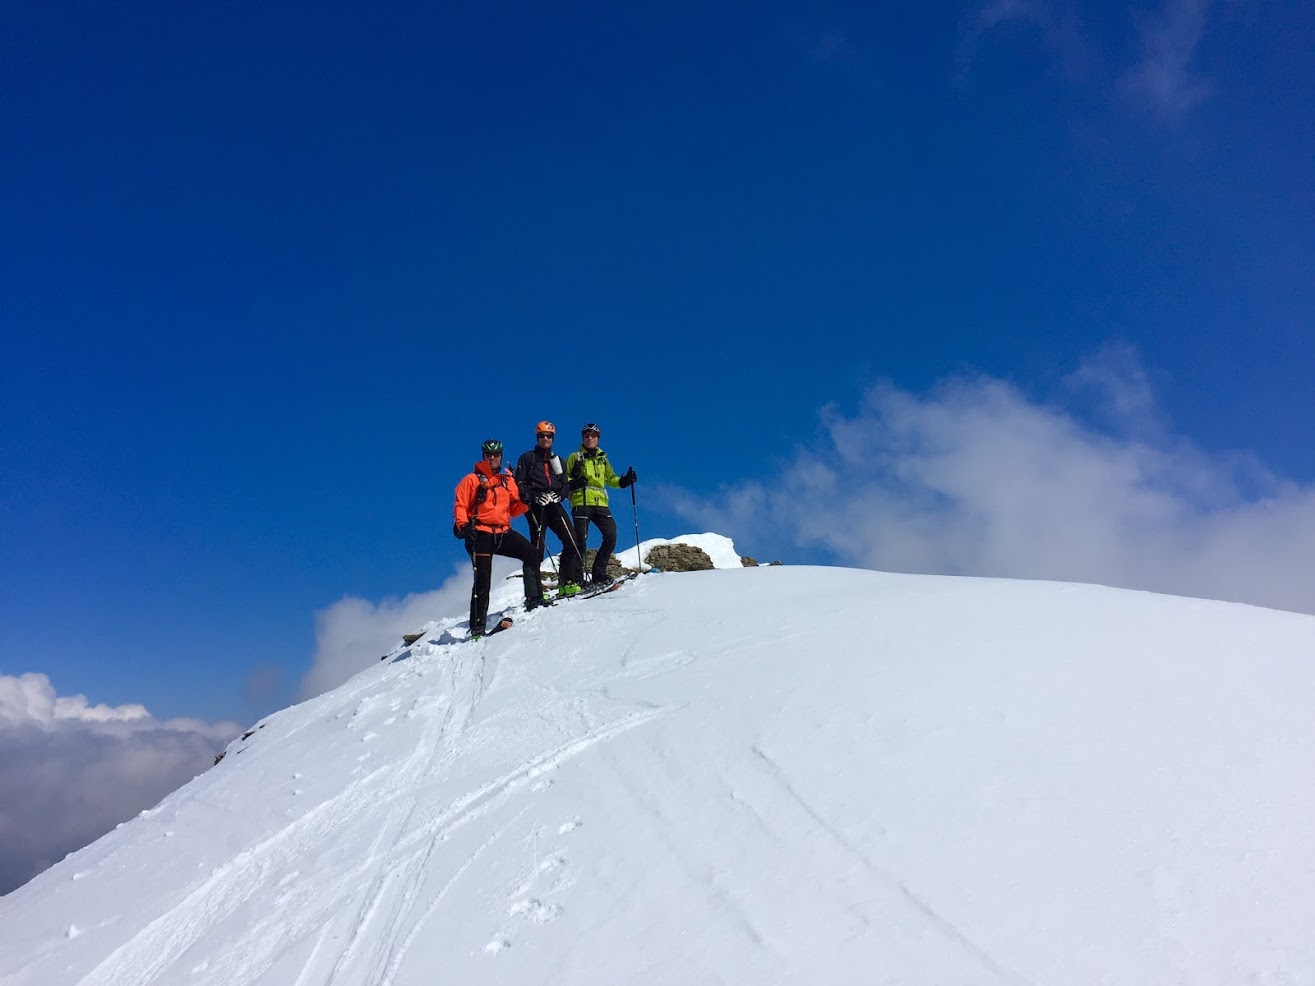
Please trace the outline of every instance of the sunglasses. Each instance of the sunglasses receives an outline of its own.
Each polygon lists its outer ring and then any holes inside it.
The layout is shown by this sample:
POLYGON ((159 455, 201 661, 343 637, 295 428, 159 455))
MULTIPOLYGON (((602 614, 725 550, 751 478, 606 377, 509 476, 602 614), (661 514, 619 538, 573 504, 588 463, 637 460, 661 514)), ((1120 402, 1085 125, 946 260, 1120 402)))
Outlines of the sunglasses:
POLYGON ((542 432, 537 435, 537 439, 542 439, 547 438, 551 439, 555 437, 553 433, 546 432, 542 432))

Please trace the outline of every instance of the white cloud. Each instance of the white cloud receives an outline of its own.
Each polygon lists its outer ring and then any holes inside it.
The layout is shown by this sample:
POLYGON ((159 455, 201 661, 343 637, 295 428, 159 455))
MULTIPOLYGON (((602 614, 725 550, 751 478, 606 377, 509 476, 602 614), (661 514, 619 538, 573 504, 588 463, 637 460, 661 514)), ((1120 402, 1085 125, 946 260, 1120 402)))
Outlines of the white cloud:
POLYGON ((0 855, 0 894, 12 890, 57 860, 99 837, 118 823, 147 808, 212 764, 214 755, 241 732, 238 724, 187 719, 157 720, 142 705, 91 705, 84 695, 59 696, 46 675, 33 673, 18 676, 0 675, 0 855))
POLYGON ((1163 121, 1177 121, 1211 95, 1213 85, 1192 66, 1207 29, 1212 0, 1165 0, 1156 12, 1132 10, 1134 51, 1129 55, 1122 38, 1123 19, 1105 16, 1083 17, 1084 7, 1096 14, 1096 6, 1068 0, 991 0, 965 15, 960 31, 958 58, 962 74, 990 38, 1034 34, 1056 69, 1071 82, 1096 86, 1100 92, 1112 84, 1125 101, 1163 121), (1096 25, 1107 24, 1103 32, 1096 25))
POLYGON ((1142 52, 1140 61, 1121 78, 1119 87, 1124 94, 1163 119, 1175 119, 1184 115, 1210 95, 1211 85, 1192 71, 1191 64, 1205 31, 1209 1, 1205 0, 1168 0, 1157 15, 1147 15, 1139 20, 1139 34, 1142 52))
MULTIPOLYGON (((1210 455, 1161 428, 1103 431, 1085 423, 1068 410, 1035 402, 1004 381, 983 377, 949 380, 922 397, 885 383, 873 388, 852 417, 827 408, 820 447, 801 450, 770 479, 731 486, 710 500, 677 494, 675 508, 688 520, 752 545, 785 531, 799 547, 824 547, 843 563, 894 571, 1015 577, 1088 582, 1246 602, 1315 614, 1315 487, 1283 481, 1246 455, 1210 455)), ((1148 384, 1131 350, 1096 359, 1070 381, 1106 393, 1116 419, 1159 421, 1148 384)))
POLYGON ((65 697, 58 696, 45 675, 31 673, 18 676, 0 676, 0 726, 33 723, 48 728, 62 720, 74 720, 100 722, 138 720, 148 718, 149 714, 143 705, 134 704, 112 707, 105 705, 91 706, 84 695, 65 697))
MULTIPOLYGON (((428 622, 443 617, 466 614, 469 610, 472 580, 469 564, 459 564, 439 589, 375 603, 357 597, 347 597, 317 613, 315 618, 317 650, 310 669, 301 682, 299 700, 307 699, 340 685, 393 648, 404 633, 414 631, 428 622)), ((494 584, 519 564, 495 557, 494 584)))
POLYGON ((1149 378, 1141 364, 1135 347, 1128 344, 1113 344, 1082 360, 1080 367, 1066 378, 1066 383, 1078 397, 1088 399, 1092 413, 1107 425, 1118 431, 1152 437, 1163 435, 1167 429, 1157 406, 1149 378))

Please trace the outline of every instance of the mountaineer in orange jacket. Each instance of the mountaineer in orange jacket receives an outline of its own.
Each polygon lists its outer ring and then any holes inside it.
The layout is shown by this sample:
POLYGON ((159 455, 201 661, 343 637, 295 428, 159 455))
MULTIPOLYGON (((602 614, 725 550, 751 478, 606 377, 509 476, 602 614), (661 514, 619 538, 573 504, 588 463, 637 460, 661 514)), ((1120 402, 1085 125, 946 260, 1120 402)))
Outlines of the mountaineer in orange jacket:
POLYGON ((523 581, 527 611, 551 603, 544 599, 539 569, 540 559, 531 542, 510 526, 512 519, 526 513, 528 507, 521 501, 515 480, 510 472, 502 468, 503 443, 492 438, 482 444, 483 459, 455 487, 453 535, 464 540, 474 571, 470 611, 470 633, 473 638, 485 634, 491 580, 492 558, 493 554, 520 559, 523 567, 523 581))

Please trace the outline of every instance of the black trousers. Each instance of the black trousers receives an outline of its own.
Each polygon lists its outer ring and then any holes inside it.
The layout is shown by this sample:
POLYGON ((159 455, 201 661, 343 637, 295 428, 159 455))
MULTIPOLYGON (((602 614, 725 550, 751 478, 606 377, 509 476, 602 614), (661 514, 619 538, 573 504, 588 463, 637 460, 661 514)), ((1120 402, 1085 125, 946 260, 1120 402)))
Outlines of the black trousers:
POLYGON ((539 557, 530 541, 511 528, 504 532, 496 534, 478 530, 473 538, 466 541, 467 550, 472 559, 474 574, 470 611, 470 632, 485 630, 489 601, 493 554, 522 560, 525 596, 527 600, 543 596, 539 569, 539 557))
POLYGON ((568 523, 565 508, 560 504, 541 505, 531 505, 526 517, 529 525, 530 539, 537 551, 540 567, 546 544, 545 528, 555 534, 561 545, 560 582, 581 582, 583 570, 583 555, 577 551, 572 527, 568 523))
POLYGON ((602 542, 594 559, 591 571, 591 578, 596 581, 606 578, 607 566, 616 543, 617 533, 615 521, 608 506, 574 506, 573 514, 576 544, 583 553, 586 547, 590 522, 596 526, 602 536, 602 542))

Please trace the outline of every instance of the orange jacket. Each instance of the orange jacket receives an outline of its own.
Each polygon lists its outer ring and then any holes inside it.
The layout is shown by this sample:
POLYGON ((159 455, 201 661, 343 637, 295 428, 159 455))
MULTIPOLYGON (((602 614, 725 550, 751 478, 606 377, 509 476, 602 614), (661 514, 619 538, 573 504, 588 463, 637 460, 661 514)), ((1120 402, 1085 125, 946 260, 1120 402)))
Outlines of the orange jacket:
POLYGON ((473 515, 477 530, 499 533, 509 530, 512 519, 526 513, 530 508, 520 500, 518 487, 510 471, 504 469, 496 476, 484 460, 474 465, 474 471, 462 478, 455 488, 454 521, 457 526, 464 528, 473 515), (482 503, 476 503, 478 492, 482 487, 486 492, 482 503))

